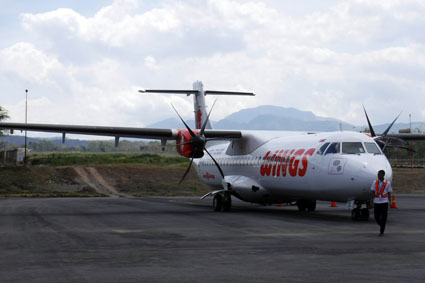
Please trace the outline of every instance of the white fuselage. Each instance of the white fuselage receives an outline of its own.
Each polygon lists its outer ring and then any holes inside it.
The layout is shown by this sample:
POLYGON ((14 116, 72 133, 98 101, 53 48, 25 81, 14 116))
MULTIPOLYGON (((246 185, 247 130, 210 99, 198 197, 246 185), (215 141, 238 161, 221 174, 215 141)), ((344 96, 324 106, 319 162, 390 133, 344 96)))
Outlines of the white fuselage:
POLYGON ((232 189, 239 198, 246 201, 260 203, 276 203, 301 199, 334 201, 367 200, 370 196, 370 187, 379 170, 385 170, 387 179, 392 180, 392 171, 388 160, 378 147, 372 138, 364 134, 353 132, 330 132, 322 133, 243 131, 243 140, 237 142, 227 141, 208 145, 209 151, 219 163, 226 177, 223 181, 216 166, 208 155, 195 161, 197 171, 200 178, 204 183, 217 188, 232 189))

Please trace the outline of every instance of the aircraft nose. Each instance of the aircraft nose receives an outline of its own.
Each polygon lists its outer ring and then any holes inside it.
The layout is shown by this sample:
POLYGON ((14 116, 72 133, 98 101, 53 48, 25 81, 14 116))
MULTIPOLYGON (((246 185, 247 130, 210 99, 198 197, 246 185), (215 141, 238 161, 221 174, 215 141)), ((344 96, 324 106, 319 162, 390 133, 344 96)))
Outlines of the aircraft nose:
POLYGON ((382 158, 376 158, 375 160, 363 162, 362 171, 361 169, 363 178, 373 181, 373 180, 377 179, 377 174, 379 170, 384 170, 385 172, 385 179, 392 181, 392 170, 391 166, 386 158, 382 156, 382 158))

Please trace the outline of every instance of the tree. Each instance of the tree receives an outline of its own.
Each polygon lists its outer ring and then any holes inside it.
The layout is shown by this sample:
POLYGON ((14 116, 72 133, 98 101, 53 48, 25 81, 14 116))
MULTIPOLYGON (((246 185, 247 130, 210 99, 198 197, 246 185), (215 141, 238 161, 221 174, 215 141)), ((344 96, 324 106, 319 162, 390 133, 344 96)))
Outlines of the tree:
MULTIPOLYGON (((8 118, 9 118, 7 110, 1 106, 0 107, 0 121, 4 120, 8 118)), ((0 136, 4 134, 3 133, 0 129, 0 136)))
POLYGON ((34 151, 39 152, 49 152, 56 151, 58 150, 58 146, 53 143, 53 142, 46 140, 41 140, 38 142, 29 142, 29 148, 34 151))

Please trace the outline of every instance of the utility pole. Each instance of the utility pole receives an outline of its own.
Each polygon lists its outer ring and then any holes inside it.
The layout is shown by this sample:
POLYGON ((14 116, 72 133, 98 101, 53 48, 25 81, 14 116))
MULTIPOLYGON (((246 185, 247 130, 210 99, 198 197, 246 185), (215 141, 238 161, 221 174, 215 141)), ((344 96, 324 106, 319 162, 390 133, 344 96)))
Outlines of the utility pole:
MULTIPOLYGON (((410 142, 410 161, 411 169, 413 169, 413 152, 412 145, 410 142)), ((412 133, 411 117, 411 114, 409 114, 409 119, 410 129, 410 133, 412 133)))
MULTIPOLYGON (((24 158, 24 163, 26 166, 27 158, 27 131, 25 131, 25 141, 24 158)), ((27 99, 28 89, 26 89, 25 92, 26 92, 26 96, 25 111, 25 124, 27 124, 27 99)))

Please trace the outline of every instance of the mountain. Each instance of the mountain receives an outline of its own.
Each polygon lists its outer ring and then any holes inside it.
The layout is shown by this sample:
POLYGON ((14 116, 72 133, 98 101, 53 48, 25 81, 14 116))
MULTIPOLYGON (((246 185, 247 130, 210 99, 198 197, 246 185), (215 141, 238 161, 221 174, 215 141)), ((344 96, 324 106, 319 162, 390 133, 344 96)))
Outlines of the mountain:
MULTIPOLYGON (((164 128, 179 129, 183 127, 184 129, 184 126, 182 122, 177 118, 169 118, 155 123, 148 126, 148 128, 164 128)), ((195 128, 195 121, 193 120, 185 120, 185 121, 191 128, 195 128)))
MULTIPOLYGON (((343 130, 353 130, 354 126, 350 124, 336 119, 320 117, 309 111, 303 111, 292 108, 265 105, 254 108, 245 109, 232 114, 221 120, 216 122, 212 122, 215 129, 230 129, 253 130, 285 130, 289 131, 293 130, 298 131, 337 131, 342 127, 343 130)), ((150 127, 159 128, 183 128, 182 122, 175 118, 170 118, 148 126, 150 127)), ((187 121, 190 126, 194 125, 194 121, 187 121)))
MULTIPOLYGON (((276 106, 264 105, 253 108, 246 109, 233 113, 221 120, 212 123, 215 129, 268 130, 297 131, 339 131, 342 127, 342 130, 358 131, 364 131, 368 126, 366 125, 356 126, 337 119, 317 116, 312 111, 303 111, 293 108, 288 108, 276 106)), ((178 118, 170 118, 148 126, 158 128, 184 128, 184 126, 178 118)), ((389 132, 396 133, 401 129, 407 129, 411 127, 408 123, 395 123, 389 132)), ((412 122, 412 132, 425 131, 425 123, 421 122, 412 122)), ((376 133, 383 133, 390 123, 378 125, 373 125, 376 133)), ((194 124, 194 120, 188 120, 187 123, 192 127, 194 124)))
POLYGON ((234 129, 257 130, 271 130, 294 131, 337 131, 342 127, 343 130, 351 130, 355 126, 336 119, 319 117, 308 111, 303 111, 292 108, 265 105, 254 108, 245 109, 230 115, 214 124, 215 128, 220 129, 234 129))
POLYGON ((267 115, 272 115, 281 118, 292 118, 298 120, 307 121, 314 120, 317 118, 312 112, 308 111, 304 111, 298 110, 294 108, 288 108, 276 106, 267 105, 264 105, 253 108, 244 109, 229 115, 224 120, 228 120, 241 122, 245 122, 250 121, 253 117, 267 115))

